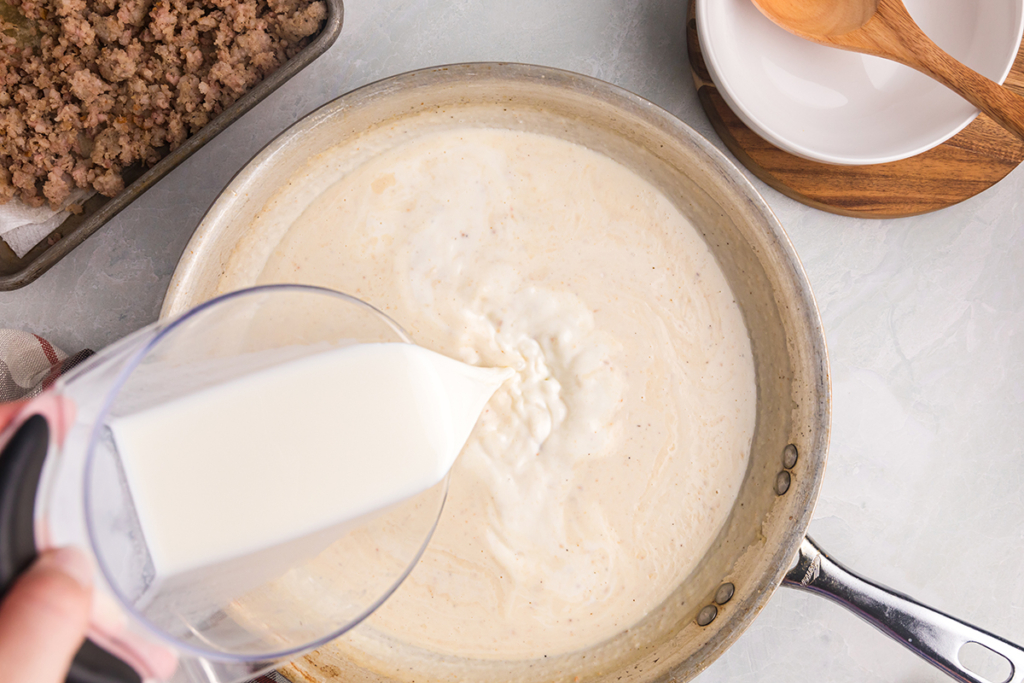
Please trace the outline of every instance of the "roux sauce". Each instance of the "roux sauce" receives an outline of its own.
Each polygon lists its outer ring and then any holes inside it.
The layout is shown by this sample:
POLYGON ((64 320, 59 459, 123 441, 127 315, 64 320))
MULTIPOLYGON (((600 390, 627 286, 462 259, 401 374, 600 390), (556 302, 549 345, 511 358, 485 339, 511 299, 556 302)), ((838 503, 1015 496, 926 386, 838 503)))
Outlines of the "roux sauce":
POLYGON ((703 239, 677 208, 648 181, 606 156, 549 135, 466 125, 419 131, 409 123, 400 130, 380 130, 320 156, 321 179, 286 189, 260 218, 251 241, 239 246, 235 266, 244 273, 261 267, 259 283, 296 282, 322 285, 357 296, 393 316, 418 344, 470 364, 514 368, 517 373, 496 392, 453 470, 448 502, 430 546, 406 582, 363 626, 348 635, 350 646, 400 659, 403 646, 459 657, 520 660, 584 649, 622 632, 663 601, 693 570, 730 514, 745 472, 755 420, 756 391, 749 337, 729 286, 703 239))

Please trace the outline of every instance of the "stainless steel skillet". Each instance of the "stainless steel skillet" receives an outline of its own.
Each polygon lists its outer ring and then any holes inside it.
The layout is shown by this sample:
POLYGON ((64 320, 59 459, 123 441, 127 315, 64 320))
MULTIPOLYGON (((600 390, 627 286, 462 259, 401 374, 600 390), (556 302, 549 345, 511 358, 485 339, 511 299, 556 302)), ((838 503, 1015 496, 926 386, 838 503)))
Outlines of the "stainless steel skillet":
POLYGON ((421 112, 443 110, 458 118, 485 104, 491 111, 486 124, 549 133, 602 152, 649 179, 699 227, 729 280, 750 332, 758 382, 758 413, 748 473, 730 519, 694 573, 640 623, 605 643, 584 651, 525 662, 456 660, 410 649, 379 659, 356 653, 341 640, 308 656, 290 668, 298 680, 390 681, 433 680, 488 681, 681 681, 694 677, 735 641, 780 584, 806 588, 842 603, 962 681, 983 682, 959 663, 960 647, 976 642, 1010 661, 1012 682, 1024 682, 1024 650, 849 574, 804 538, 824 471, 829 435, 830 403, 827 353, 816 306, 798 257, 774 215, 743 175, 715 148, 674 117, 641 98, 598 80, 548 68, 510 64, 464 64, 413 72, 372 84, 339 98, 300 121, 265 148, 237 176, 211 208, 188 245, 167 293, 162 315, 174 315, 221 292, 255 283, 261 269, 259 235, 251 235, 253 224, 281 189, 317 171, 317 154, 372 127, 392 124, 421 112))

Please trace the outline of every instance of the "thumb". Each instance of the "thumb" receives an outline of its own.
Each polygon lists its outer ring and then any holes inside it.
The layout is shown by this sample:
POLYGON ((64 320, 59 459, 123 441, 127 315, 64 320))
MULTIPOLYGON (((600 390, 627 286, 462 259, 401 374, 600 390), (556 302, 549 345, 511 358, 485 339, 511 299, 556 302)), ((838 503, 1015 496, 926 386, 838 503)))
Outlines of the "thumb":
POLYGON ((92 598, 92 568, 88 559, 74 547, 45 551, 28 570, 17 579, 0 605, 0 668, 6 680, 39 683, 63 683, 74 655, 83 642, 88 624, 92 598))
POLYGON ((17 402, 4 403, 0 403, 0 430, 7 426, 24 406, 25 401, 15 401, 17 402))

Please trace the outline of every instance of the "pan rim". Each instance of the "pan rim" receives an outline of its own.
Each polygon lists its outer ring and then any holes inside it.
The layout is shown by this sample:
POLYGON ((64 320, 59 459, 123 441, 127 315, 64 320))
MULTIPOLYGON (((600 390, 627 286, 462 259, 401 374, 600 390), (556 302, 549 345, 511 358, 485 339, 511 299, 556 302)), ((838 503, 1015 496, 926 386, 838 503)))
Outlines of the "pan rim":
POLYGON ((779 586, 802 542, 820 490, 826 464, 831 424, 831 384, 826 343, 819 311, 804 268, 795 248, 774 212, 744 173, 717 147, 676 116, 647 100, 620 87, 592 77, 550 67, 510 62, 466 62, 413 70, 371 82, 325 103, 279 134, 242 167, 212 203, 186 247, 169 284, 160 313, 161 318, 179 314, 187 308, 188 284, 236 197, 243 196, 253 168, 287 150, 298 136, 324 119, 420 84, 428 76, 452 83, 474 78, 508 79, 533 81, 552 87, 570 83, 652 123, 661 130, 692 145, 720 175, 734 198, 743 202, 742 211, 758 218, 767 243, 784 267, 796 299, 787 303, 797 307, 809 345, 808 351, 817 359, 815 394, 819 397, 814 447, 800 457, 816 463, 811 477, 802 477, 790 492, 791 504, 799 509, 799 514, 770 554, 771 571, 757 578, 755 594, 720 625, 716 636, 684 661, 668 667, 666 661, 655 667, 654 676, 671 676, 673 680, 686 680, 703 670, 732 645, 758 615, 779 586))

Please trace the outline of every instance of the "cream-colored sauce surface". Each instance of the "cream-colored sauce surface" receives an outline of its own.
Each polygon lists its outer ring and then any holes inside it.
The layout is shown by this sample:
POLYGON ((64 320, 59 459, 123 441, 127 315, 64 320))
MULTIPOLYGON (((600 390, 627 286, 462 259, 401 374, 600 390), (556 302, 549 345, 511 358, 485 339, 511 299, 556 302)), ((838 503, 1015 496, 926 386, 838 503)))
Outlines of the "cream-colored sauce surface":
POLYGON ((259 282, 305 282, 345 291, 382 309, 402 325, 417 343, 469 364, 514 368, 517 373, 496 392, 453 470, 450 493, 440 524, 421 562, 397 592, 351 637, 353 646, 373 652, 385 642, 391 664, 405 646, 461 657, 517 660, 568 652, 600 643, 636 623, 687 577, 723 526, 744 476, 755 418, 754 370, 747 331, 725 279, 702 238, 670 201, 643 178, 609 158, 571 142, 536 133, 467 126, 417 130, 406 125, 324 153, 318 163, 332 182, 307 183, 305 196, 282 194, 261 217, 260 242, 239 245, 238 263, 264 263, 259 282))

